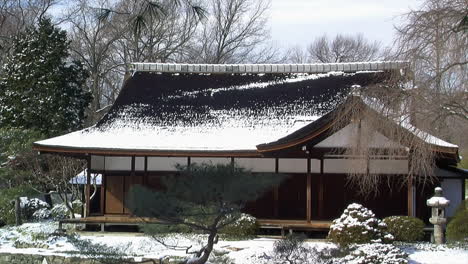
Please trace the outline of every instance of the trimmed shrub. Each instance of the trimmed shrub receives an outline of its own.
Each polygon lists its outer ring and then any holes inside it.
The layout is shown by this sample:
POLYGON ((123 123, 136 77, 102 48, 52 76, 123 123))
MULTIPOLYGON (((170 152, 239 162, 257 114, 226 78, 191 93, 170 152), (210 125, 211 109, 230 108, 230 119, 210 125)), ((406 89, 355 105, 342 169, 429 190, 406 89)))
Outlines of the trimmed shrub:
POLYGON ((138 226, 140 227, 138 228, 145 233, 145 234, 159 236, 157 235, 161 235, 173 233, 193 233, 194 231, 189 227, 185 225, 177 225, 157 224, 146 224, 138 226))
POLYGON ((347 256, 342 259, 344 263, 360 263, 364 264, 368 263, 391 264, 404 264, 409 263, 407 259, 408 255, 400 249, 394 246, 389 244, 384 244, 377 243, 371 244, 356 245, 352 247, 350 252, 347 256))
POLYGON ((33 214, 37 211, 41 209, 47 209, 50 207, 49 204, 37 198, 35 198, 29 199, 25 197, 21 197, 21 201, 22 215, 24 219, 29 220, 34 219, 33 214))
POLYGON ((238 219, 233 223, 223 228, 220 232, 220 233, 224 234, 229 237, 238 238, 250 238, 256 235, 256 232, 258 228, 258 225, 256 221, 256 218, 248 214, 246 214, 242 213, 239 219, 238 219))
POLYGON ((446 233, 447 240, 451 242, 460 241, 468 241, 468 210, 465 203, 468 203, 468 200, 464 200, 460 205, 457 210, 454 216, 448 224, 447 226, 446 233))
POLYGON ((325 248, 309 247, 305 242, 306 236, 303 234, 290 234, 284 239, 276 241, 273 246, 273 258, 267 263, 284 264, 282 263, 297 264, 332 264, 332 250, 325 248))
POLYGON ((424 229, 425 225, 423 221, 418 218, 409 216, 389 216, 391 217, 384 218, 383 221, 387 226, 387 231, 393 236, 396 241, 411 242, 422 240, 424 236, 424 229))
POLYGON ((375 216, 373 212, 359 204, 353 203, 346 208, 340 218, 334 220, 330 228, 328 235, 328 239, 337 244, 345 247, 350 244, 379 243, 387 243, 393 241, 393 236, 386 232, 386 224, 377 218, 375 216))

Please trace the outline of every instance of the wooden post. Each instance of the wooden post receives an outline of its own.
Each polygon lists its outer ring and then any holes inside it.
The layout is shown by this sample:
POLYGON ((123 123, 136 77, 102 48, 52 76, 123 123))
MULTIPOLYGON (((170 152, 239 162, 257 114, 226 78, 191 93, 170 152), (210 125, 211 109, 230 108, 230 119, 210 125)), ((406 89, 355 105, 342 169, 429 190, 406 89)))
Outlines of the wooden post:
MULTIPOLYGON (((274 191, 274 217, 277 218, 278 218, 279 214, 279 186, 276 186, 275 185, 273 193, 274 191)), ((275 160, 275 173, 278 173, 279 169, 279 161, 277 157, 275 160)))
POLYGON ((324 170, 324 161, 322 156, 320 159, 320 172, 318 184, 319 189, 318 192, 318 214, 319 218, 322 218, 323 217, 324 205, 323 206, 324 200, 324 190, 323 186, 324 182, 323 178, 324 170))
POLYGON ((18 197, 16 197, 14 202, 15 208, 15 223, 17 226, 22 225, 21 210, 21 205, 20 198, 18 197))
POLYGON ((413 179, 414 178, 409 175, 408 177, 407 196, 407 212, 408 216, 414 216, 414 192, 413 179))
POLYGON ((311 161, 309 157, 307 160, 307 174, 306 193, 306 214, 307 222, 311 222, 311 180, 311 161))
POLYGON ((87 162, 86 179, 86 183, 85 198, 86 208, 85 213, 85 217, 88 217, 90 213, 90 193, 91 171, 91 158, 90 154, 87 158, 87 162))

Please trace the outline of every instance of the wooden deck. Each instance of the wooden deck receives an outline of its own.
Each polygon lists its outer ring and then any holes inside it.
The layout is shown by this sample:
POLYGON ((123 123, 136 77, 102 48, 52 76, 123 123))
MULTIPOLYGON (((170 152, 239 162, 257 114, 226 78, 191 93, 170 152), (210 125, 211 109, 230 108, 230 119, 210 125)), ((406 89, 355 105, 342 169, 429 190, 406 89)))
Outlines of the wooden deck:
MULTIPOLYGON (((148 218, 134 217, 126 215, 106 215, 102 216, 90 216, 85 218, 65 219, 59 221, 59 228, 61 229, 63 223, 101 225, 101 230, 104 230, 104 225, 138 225, 148 223, 160 223, 162 222, 155 218, 148 218)), ((260 228, 265 229, 275 229, 288 230, 291 232, 292 230, 315 231, 327 231, 330 227, 332 221, 323 221, 313 220, 309 222, 305 220, 291 220, 269 219, 257 219, 260 228)))
POLYGON ((313 220, 309 222, 305 220, 290 220, 268 219, 256 219, 259 224, 260 228, 269 229, 295 230, 316 231, 325 231, 329 229, 331 225, 332 221, 325 221, 313 220))

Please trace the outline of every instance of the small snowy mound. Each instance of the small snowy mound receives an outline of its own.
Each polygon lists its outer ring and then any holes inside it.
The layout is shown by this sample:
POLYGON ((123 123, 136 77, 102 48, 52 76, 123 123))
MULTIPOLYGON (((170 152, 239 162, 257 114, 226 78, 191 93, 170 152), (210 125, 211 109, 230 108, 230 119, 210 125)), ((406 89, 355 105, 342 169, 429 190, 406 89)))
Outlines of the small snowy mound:
POLYGON ((63 204, 58 204, 54 206, 51 210, 51 217, 55 220, 59 220, 67 218, 69 213, 67 208, 65 204, 61 203, 63 204))
POLYGON ((398 248, 392 245, 388 244, 382 244, 377 243, 371 244, 356 245, 348 255, 342 259, 344 263, 351 264, 373 263, 388 264, 404 264, 408 263, 407 259, 408 255, 404 252, 398 248))
POLYGON ((374 213, 370 210, 357 203, 353 203, 346 208, 340 218, 334 220, 329 231, 328 237, 331 241, 340 245, 341 246, 346 246, 350 244, 379 243, 386 243, 390 242, 394 239, 393 236, 385 231, 387 226, 382 221, 375 217, 374 213))

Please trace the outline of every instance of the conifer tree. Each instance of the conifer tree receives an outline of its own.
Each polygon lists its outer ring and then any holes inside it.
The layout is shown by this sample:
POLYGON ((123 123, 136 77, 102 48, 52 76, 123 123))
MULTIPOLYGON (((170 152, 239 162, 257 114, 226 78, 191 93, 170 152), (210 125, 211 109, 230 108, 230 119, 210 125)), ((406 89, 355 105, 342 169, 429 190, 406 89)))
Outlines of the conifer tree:
POLYGON ((91 93, 82 89, 88 74, 79 61, 74 61, 70 58, 69 49, 70 43, 67 39, 66 32, 53 25, 50 19, 44 19, 39 22, 37 27, 31 28, 15 39, 12 51, 3 67, 0 78, 0 126, 27 129, 37 130, 48 136, 80 128, 85 117, 85 110, 91 99, 91 93))
POLYGON ((162 188, 154 190, 138 185, 131 188, 128 199, 130 209, 134 215, 142 217, 151 217, 156 218, 165 224, 174 225, 184 225, 208 235, 205 245, 199 250, 195 252, 195 256, 184 263, 202 264, 207 261, 218 239, 218 232, 224 227, 235 222, 241 216, 241 210, 247 202, 257 199, 262 194, 281 182, 285 176, 278 174, 255 174, 235 165, 192 164, 188 166, 178 166, 179 171, 177 175, 161 177, 162 188))

